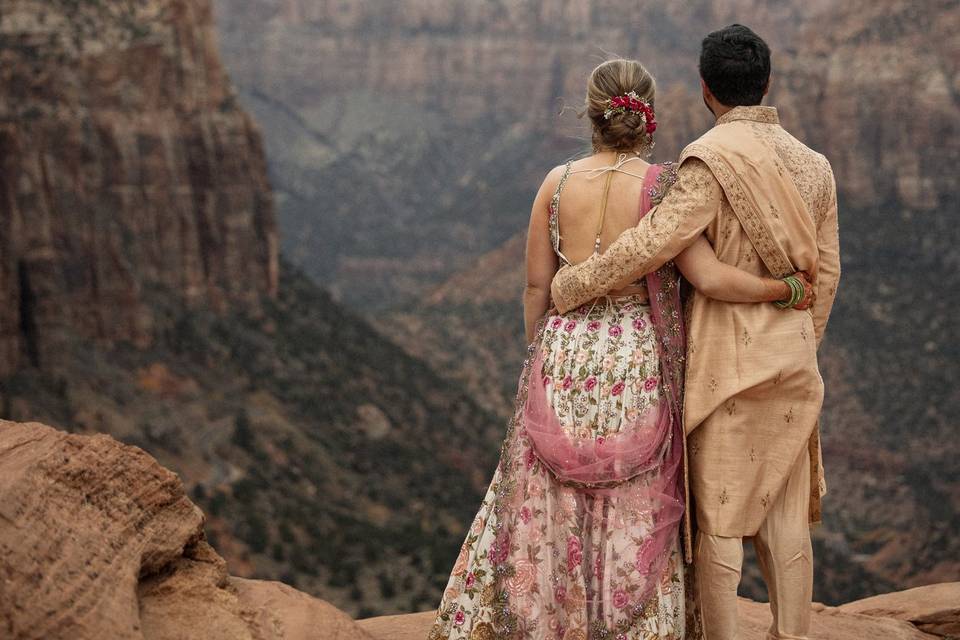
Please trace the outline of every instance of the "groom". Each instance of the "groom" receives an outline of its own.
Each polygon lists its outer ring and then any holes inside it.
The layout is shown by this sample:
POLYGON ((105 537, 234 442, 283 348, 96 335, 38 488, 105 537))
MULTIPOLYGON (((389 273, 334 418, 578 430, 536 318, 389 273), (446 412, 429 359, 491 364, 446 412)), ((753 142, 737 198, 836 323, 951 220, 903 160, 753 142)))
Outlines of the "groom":
POLYGON ((824 491, 817 423, 824 393, 816 356, 832 305, 840 274, 835 183, 829 161, 794 138, 779 125, 777 109, 760 105, 769 85, 770 53, 767 44, 750 29, 736 24, 710 34, 703 40, 699 66, 704 101, 716 118, 716 125, 682 152, 677 180, 661 203, 601 254, 557 272, 552 287, 553 302, 563 313, 660 267, 705 232, 720 260, 758 275, 782 277, 802 269, 813 277, 816 302, 810 311, 778 310, 773 304, 727 304, 695 293, 687 310, 688 344, 684 415, 691 495, 687 510, 694 512, 698 531, 694 547, 698 600, 702 613, 706 640, 737 639, 737 593, 743 558, 742 538, 752 538, 770 595, 773 622, 768 638, 807 639, 812 591, 812 557, 809 524, 819 520, 820 499, 824 491))

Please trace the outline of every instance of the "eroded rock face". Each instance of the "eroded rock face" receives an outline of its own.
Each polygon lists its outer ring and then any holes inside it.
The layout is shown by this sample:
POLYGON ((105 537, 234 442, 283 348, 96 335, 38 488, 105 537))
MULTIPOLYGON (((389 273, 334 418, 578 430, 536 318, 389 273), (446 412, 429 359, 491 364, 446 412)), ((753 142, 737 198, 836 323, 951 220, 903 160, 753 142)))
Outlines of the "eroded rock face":
POLYGON ((14 423, 0 420, 0 582, 3 632, 17 638, 55 638, 67 628, 76 640, 107 638, 142 638, 138 620, 137 587, 140 576, 156 572, 183 554, 185 548, 201 541, 203 514, 188 500, 176 475, 159 466, 150 456, 137 448, 123 446, 107 436, 84 437, 69 435, 37 423, 14 423))
POLYGON ((71 435, 37 423, 0 422, 0 637, 21 640, 295 640, 315 637, 319 630, 330 631, 322 637, 338 640, 364 640, 369 637, 334 607, 282 584, 229 578, 224 560, 204 541, 202 512, 188 499, 178 478, 142 450, 122 444, 106 436, 71 435))
POLYGON ((840 611, 879 617, 886 617, 909 622, 924 632, 949 638, 960 637, 960 583, 954 582, 915 588, 904 591, 880 595, 850 603, 839 607, 840 611))
POLYGON ((151 342, 157 319, 150 298, 157 291, 176 292, 187 304, 203 302, 219 309, 235 303, 255 303, 260 295, 274 293, 277 279, 277 242, 273 209, 259 132, 234 99, 234 93, 217 55, 209 0, 174 0, 75 2, 64 0, 0 0, 0 85, 4 86, 0 114, 0 377, 25 362, 44 367, 54 366, 67 333, 110 342, 124 340, 143 346, 151 342))

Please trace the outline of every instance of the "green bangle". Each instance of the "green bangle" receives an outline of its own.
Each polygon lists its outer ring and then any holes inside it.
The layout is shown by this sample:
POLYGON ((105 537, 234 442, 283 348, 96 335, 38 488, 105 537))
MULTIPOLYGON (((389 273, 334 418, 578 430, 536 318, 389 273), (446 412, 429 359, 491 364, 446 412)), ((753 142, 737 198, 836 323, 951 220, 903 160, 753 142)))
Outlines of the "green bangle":
POLYGON ((797 289, 795 299, 791 305, 791 307, 795 307, 802 302, 805 296, 805 292, 804 287, 800 280, 792 276, 795 283, 797 289))
POLYGON ((787 284, 789 291, 789 296, 785 299, 774 301, 775 306, 780 309, 784 309, 788 307, 793 296, 794 292, 794 288, 787 277, 780 280, 786 284, 787 284))
POLYGON ((781 309, 793 308, 803 300, 804 296, 804 289, 802 283, 794 276, 789 276, 782 279, 788 286, 790 290, 790 295, 787 299, 774 302, 775 306, 781 309))

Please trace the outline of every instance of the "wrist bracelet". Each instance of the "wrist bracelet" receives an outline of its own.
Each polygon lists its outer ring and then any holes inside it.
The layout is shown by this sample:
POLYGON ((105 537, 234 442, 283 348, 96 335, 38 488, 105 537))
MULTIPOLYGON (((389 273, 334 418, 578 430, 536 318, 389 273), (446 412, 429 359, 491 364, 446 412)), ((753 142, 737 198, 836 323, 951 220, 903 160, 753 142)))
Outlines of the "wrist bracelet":
POLYGON ((778 308, 782 309, 793 308, 803 300, 804 296, 804 287, 797 277, 791 275, 782 279, 788 286, 790 290, 790 296, 784 300, 775 301, 774 305, 778 308))
POLYGON ((780 279, 788 286, 789 294, 787 298, 775 301, 774 304, 777 308, 781 309, 785 309, 789 307, 795 291, 794 287, 790 280, 790 277, 780 279))

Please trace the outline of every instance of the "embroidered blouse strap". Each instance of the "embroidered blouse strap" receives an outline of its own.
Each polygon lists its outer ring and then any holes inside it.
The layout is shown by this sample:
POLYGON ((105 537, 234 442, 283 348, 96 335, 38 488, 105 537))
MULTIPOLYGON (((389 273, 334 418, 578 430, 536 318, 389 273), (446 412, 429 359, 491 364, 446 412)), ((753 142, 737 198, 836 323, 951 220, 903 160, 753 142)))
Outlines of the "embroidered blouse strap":
POLYGON ((560 248, 561 238, 559 226, 559 208, 561 192, 570 176, 572 164, 572 160, 567 162, 564 171, 551 200, 548 219, 550 234, 554 252, 563 263, 569 265, 570 261, 564 256, 560 248))

